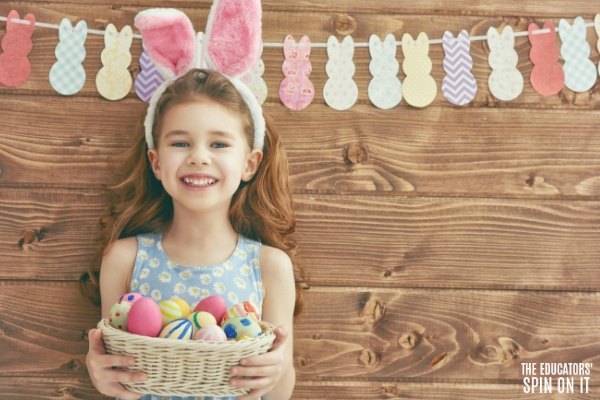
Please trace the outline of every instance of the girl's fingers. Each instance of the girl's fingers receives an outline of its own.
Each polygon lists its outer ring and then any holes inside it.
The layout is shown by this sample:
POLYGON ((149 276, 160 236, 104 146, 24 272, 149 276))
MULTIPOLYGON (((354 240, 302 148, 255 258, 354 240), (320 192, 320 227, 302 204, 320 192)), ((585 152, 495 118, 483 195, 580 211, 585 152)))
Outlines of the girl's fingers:
POLYGON ((242 367, 235 367, 232 369, 231 376, 235 378, 236 377, 259 377, 263 376, 264 377, 274 375, 278 373, 279 367, 272 365, 266 365, 268 366, 252 367, 248 367, 244 368, 242 367))
POLYGON ((114 370, 107 370, 103 375, 103 380, 108 381, 127 384, 136 383, 144 382, 147 378, 146 374, 142 372, 134 372, 114 370))
POLYGON ((256 389, 269 388, 273 386, 274 384, 273 380, 269 377, 264 377, 262 378, 257 378, 247 379, 239 378, 233 379, 230 383, 234 386, 242 388, 251 389, 256 389))

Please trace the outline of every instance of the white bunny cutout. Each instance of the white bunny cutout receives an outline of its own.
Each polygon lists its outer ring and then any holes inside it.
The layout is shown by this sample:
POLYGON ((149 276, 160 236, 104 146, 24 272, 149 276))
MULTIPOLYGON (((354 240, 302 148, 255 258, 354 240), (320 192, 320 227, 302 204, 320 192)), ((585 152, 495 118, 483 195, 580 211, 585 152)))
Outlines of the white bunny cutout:
POLYGON ((337 110, 344 110, 348 109, 354 105, 358 97, 358 89, 356 83, 352 80, 355 70, 355 66, 352 60, 354 52, 354 42, 351 36, 346 36, 340 44, 335 36, 330 36, 327 43, 327 52, 329 58, 326 64, 326 71, 329 78, 326 83, 323 90, 324 99, 329 106, 337 110))
POLYGON ((522 75, 517 68, 518 60, 518 55, 514 48, 515 41, 512 27, 506 26, 500 35, 494 27, 490 27, 487 32, 487 42, 490 50, 489 59, 489 63, 493 70, 488 79, 489 88, 493 95, 500 100, 507 101, 513 100, 520 95, 523 89, 524 80, 522 75))
POLYGON ((586 39, 587 33, 587 28, 582 17, 576 17, 571 26, 564 18, 559 21, 559 33, 562 44, 560 49, 561 55, 564 60, 563 69, 565 73, 565 86, 575 92, 584 92, 592 88, 597 78, 598 72, 596 67, 589 58, 591 49, 586 39))
POLYGON ((193 68, 204 68, 216 70, 226 76, 242 96, 251 113, 254 127, 254 138, 253 149, 262 149, 264 144, 265 123, 261 107, 253 92, 240 78, 254 66, 260 55, 261 37, 261 19, 262 13, 260 0, 214 0, 209 15, 205 33, 195 33, 192 23, 184 13, 175 9, 149 9, 141 12, 135 17, 134 24, 141 32, 145 49, 157 68, 166 79, 156 90, 150 100, 145 122, 146 140, 149 148, 153 148, 152 128, 156 104, 167 87, 177 78, 193 68))
POLYGON ((377 107, 383 109, 390 109, 398 105, 402 98, 402 85, 397 76, 399 69, 399 63, 396 59, 396 41, 393 34, 388 34, 385 38, 383 44, 377 34, 372 34, 369 40, 369 50, 372 58, 369 64, 369 70, 373 78, 370 82, 368 88, 368 96, 372 103, 377 107))
POLYGON ((85 84, 86 74, 82 64, 86 55, 86 51, 84 46, 88 32, 87 23, 83 20, 78 22, 74 28, 67 18, 63 18, 59 26, 59 42, 56 47, 55 52, 57 60, 50 69, 49 76, 49 80, 53 88, 59 93, 63 95, 72 95, 80 91, 85 84))
POLYGON ((103 66, 98 73, 96 77, 96 85, 100 94, 107 99, 112 100, 118 100, 123 98, 129 93, 133 81, 131 75, 127 69, 132 60, 130 49, 132 43, 133 35, 131 27, 127 25, 119 33, 113 24, 109 24, 106 29, 105 34, 105 48, 101 54, 101 59, 103 66))

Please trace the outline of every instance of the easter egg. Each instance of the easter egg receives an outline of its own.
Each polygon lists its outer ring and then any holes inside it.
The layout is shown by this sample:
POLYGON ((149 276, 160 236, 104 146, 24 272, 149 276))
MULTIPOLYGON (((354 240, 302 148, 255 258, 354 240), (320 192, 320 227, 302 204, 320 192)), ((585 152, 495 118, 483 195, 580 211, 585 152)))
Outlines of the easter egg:
POLYGON ((127 328, 128 332, 146 336, 155 337, 160 333, 162 326, 162 317, 160 309, 157 303, 149 297, 142 297, 132 304, 131 308, 128 315, 127 328))
POLYGON ((163 323, 163 327, 169 323, 174 320, 179 319, 184 317, 182 310, 178 303, 172 300, 163 300, 158 304, 162 317, 163 323))
POLYGON ((225 300, 223 297, 216 295, 211 295, 202 300, 198 303, 194 309, 194 311, 204 311, 208 312, 214 316, 217 321, 221 321, 227 310, 227 305, 225 300))
POLYGON ((135 292, 131 292, 125 294, 120 297, 119 301, 125 301, 130 303, 134 303, 138 300, 143 297, 143 295, 139 293, 135 292))
POLYGON ((132 303, 125 301, 119 301, 112 306, 110 310, 109 317, 109 324, 115 328, 125 331, 127 331, 127 324, 128 314, 132 306, 132 303))
POLYGON ((191 308, 189 304, 183 299, 179 297, 173 297, 169 300, 176 302, 179 306, 181 310, 182 314, 182 317, 185 318, 190 314, 191 310, 191 308))
POLYGON ((226 313, 224 317, 224 320, 239 316, 250 316, 254 318, 258 321, 260 321, 260 314, 258 311, 258 307, 253 304, 252 302, 248 301, 244 301, 234 305, 228 308, 226 313))
POLYGON ((205 327, 198 330, 194 336, 194 340, 216 341, 220 342, 227 341, 227 337, 225 333, 222 328, 217 325, 209 325, 205 327))
POLYGON ((257 320, 252 317, 246 316, 241 316, 239 317, 234 317, 224 322, 223 329, 228 339, 240 340, 245 337, 254 338, 262 334, 262 330, 257 320))
POLYGON ((184 318, 180 318, 172 321, 165 326, 160 332, 159 337, 164 338, 176 339, 183 340, 191 340, 193 336, 193 324, 188 320, 184 318))
POLYGON ((194 312, 189 315, 187 319, 191 321, 195 329, 195 330, 199 330, 205 327, 213 325, 217 325, 217 321, 213 315, 207 312, 203 311, 194 312))

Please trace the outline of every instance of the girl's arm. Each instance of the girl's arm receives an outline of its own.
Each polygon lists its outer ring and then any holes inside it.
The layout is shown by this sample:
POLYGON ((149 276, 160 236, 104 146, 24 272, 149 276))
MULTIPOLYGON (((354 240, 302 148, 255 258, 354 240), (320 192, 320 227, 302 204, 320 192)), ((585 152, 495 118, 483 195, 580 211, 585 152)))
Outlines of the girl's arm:
MULTIPOLYGON (((145 373, 125 371, 121 369, 116 369, 112 367, 124 367, 133 365, 133 357, 107 355, 102 339, 101 331, 93 328, 89 333, 89 349, 86 359, 86 365, 92 382, 98 391, 104 395, 128 399, 138 399, 143 395, 127 390, 120 383, 131 383, 143 381, 145 377, 145 373)), ((102 260, 100 275, 100 281, 102 312, 102 318, 108 318, 111 306, 118 301, 119 297, 128 291, 126 285, 134 265, 137 249, 137 238, 127 238, 112 243, 108 248, 102 260)))
POLYGON ((239 397, 240 400, 258 399, 262 396, 262 400, 286 400, 290 398, 294 388, 295 380, 295 371, 293 365, 293 314, 295 299, 295 288, 292 262, 284 251, 265 245, 261 247, 260 261, 263 284, 265 291, 262 319, 276 326, 276 338, 270 351, 264 354, 250 357, 242 360, 240 366, 232 367, 232 384, 240 387, 251 388, 249 395, 239 397))

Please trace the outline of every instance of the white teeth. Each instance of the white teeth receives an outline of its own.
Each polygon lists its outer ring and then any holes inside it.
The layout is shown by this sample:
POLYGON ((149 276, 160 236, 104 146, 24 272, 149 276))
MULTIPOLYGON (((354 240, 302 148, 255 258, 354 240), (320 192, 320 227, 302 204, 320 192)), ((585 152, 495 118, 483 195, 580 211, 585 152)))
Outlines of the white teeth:
POLYGON ((188 177, 184 177, 183 180, 186 184, 193 186, 199 186, 197 187, 208 186, 213 184, 216 182, 215 179, 209 178, 197 179, 188 177))

